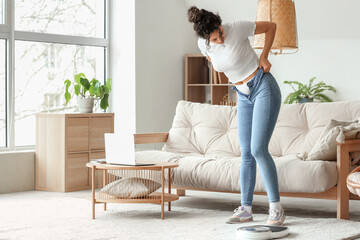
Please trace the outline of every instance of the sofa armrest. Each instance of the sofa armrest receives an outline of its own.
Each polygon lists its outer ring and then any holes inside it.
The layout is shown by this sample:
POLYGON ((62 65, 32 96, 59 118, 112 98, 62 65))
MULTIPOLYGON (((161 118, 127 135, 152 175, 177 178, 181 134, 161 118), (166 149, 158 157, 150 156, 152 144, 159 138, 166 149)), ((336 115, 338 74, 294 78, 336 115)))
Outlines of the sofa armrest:
POLYGON ((138 134, 134 134, 135 145, 136 144, 140 144, 157 143, 166 142, 168 138, 168 132, 164 133, 152 133, 138 134))
POLYGON ((337 218, 342 219, 349 219, 349 191, 346 184, 346 179, 349 173, 350 169, 350 157, 349 153, 355 151, 360 151, 360 139, 350 139, 352 140, 347 140, 343 143, 336 142, 337 152, 337 176, 338 174, 337 183, 337 218))

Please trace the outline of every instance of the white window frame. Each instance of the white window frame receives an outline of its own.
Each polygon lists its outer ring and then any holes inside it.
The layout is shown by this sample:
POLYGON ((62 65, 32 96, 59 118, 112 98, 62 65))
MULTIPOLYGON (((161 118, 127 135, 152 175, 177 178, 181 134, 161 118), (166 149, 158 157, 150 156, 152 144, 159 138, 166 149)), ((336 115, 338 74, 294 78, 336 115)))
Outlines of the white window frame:
POLYGON ((15 146, 15 117, 15 61, 14 63, 15 55, 15 41, 19 40, 38 42, 79 45, 87 46, 104 47, 104 72, 105 74, 104 79, 108 76, 109 70, 109 56, 108 52, 109 48, 109 35, 110 5, 110 1, 104 0, 104 25, 104 38, 75 36, 58 34, 41 33, 22 31, 15 31, 15 0, 5 0, 5 13, 4 24, 0 24, 0 39, 6 39, 6 53, 7 51, 6 61, 6 92, 6 147, 0 147, 0 152, 10 151, 33 150, 35 149, 35 145, 29 146, 15 146))

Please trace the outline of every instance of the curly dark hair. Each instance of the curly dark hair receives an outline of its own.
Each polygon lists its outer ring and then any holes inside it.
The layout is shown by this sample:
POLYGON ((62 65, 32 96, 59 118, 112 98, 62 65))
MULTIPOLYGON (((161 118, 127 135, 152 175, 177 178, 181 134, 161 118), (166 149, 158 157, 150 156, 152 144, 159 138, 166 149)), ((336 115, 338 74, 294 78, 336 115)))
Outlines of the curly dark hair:
POLYGON ((198 36, 205 39, 206 40, 206 44, 209 50, 210 35, 214 30, 218 30, 220 35, 221 40, 223 40, 223 33, 220 28, 222 21, 221 17, 217 14, 215 14, 204 9, 199 9, 195 6, 193 6, 188 9, 188 21, 194 23, 193 27, 198 36))

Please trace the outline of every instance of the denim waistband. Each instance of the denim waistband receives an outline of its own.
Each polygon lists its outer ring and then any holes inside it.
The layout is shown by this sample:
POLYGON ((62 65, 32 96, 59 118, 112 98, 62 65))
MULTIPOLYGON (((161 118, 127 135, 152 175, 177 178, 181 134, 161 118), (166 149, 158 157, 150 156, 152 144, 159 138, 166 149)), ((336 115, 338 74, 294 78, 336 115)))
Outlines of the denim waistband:
POLYGON ((264 70, 262 66, 258 71, 254 77, 247 82, 246 81, 247 86, 250 86, 254 84, 255 80, 259 79, 264 74, 264 70))

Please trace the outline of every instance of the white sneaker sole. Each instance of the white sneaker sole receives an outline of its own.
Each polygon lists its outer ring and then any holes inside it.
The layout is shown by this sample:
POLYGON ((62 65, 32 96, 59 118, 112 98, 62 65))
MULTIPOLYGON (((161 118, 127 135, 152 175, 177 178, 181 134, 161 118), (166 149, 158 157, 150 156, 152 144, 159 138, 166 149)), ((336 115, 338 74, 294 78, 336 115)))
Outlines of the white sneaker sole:
POLYGON ((247 222, 253 221, 253 217, 247 218, 244 219, 243 217, 243 219, 234 217, 235 218, 231 218, 225 223, 232 224, 237 224, 247 222))
POLYGON ((283 226, 283 224, 285 220, 286 216, 284 214, 283 217, 280 222, 278 222, 270 223, 268 220, 267 225, 279 226, 283 226))

